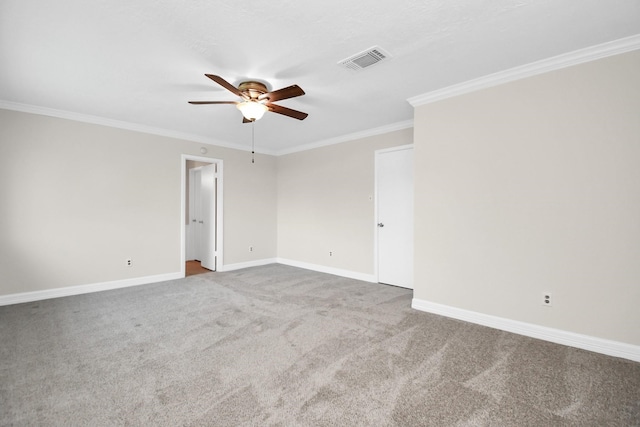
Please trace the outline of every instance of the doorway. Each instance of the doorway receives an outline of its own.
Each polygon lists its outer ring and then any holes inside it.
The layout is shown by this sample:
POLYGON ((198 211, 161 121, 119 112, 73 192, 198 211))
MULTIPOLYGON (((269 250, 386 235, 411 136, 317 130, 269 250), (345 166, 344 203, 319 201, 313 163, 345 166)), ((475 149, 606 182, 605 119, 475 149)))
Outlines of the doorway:
POLYGON ((187 260, 185 264, 185 277, 187 277, 195 275, 207 273, 211 272, 211 270, 205 268, 201 265, 200 261, 194 260, 187 260))
POLYGON ((376 221, 376 261, 378 282, 413 289, 413 187, 413 145, 408 145, 375 151, 376 221))
POLYGON ((182 272, 184 276, 219 270, 222 264, 222 160, 203 157, 182 155, 182 173, 181 258, 182 272))

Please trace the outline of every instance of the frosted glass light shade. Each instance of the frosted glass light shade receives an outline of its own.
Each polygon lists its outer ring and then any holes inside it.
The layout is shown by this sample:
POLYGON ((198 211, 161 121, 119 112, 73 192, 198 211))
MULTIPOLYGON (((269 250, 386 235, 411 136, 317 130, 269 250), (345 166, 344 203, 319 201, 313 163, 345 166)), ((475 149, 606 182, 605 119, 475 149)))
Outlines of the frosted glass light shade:
POLYGON ((241 112, 246 119, 251 120, 259 120, 264 114, 267 110, 267 106, 263 104, 256 101, 245 101, 238 104, 237 103, 237 107, 241 112))

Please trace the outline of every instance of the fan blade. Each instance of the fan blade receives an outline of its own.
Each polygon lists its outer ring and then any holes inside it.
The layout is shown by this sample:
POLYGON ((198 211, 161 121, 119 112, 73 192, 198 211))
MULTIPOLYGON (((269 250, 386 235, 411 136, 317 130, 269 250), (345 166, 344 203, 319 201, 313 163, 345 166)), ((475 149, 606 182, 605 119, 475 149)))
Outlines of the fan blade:
POLYGON ((268 103, 267 106, 269 111, 273 112, 301 120, 304 120, 309 114, 302 112, 285 107, 280 106, 275 104, 268 103))
POLYGON ((306 93, 297 85, 293 85, 288 87, 280 89, 275 91, 262 94, 257 98, 260 100, 268 99, 269 102, 274 102, 280 100, 291 98, 304 95, 306 93))
POLYGON ((231 92, 244 99, 249 99, 246 95, 241 92, 235 87, 219 76, 210 74, 205 74, 205 76, 209 78, 223 87, 231 92))
POLYGON ((196 105, 209 104, 238 104, 238 102, 234 101, 189 101, 188 103, 196 105))

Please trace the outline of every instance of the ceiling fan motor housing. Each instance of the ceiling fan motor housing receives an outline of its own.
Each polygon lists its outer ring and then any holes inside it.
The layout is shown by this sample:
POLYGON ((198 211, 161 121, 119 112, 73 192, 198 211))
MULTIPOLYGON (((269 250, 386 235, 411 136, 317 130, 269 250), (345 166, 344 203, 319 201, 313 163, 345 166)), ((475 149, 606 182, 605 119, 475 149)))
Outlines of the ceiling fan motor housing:
POLYGON ((252 100, 256 99, 260 96, 268 92, 267 88, 263 83, 252 81, 246 81, 248 82, 243 82, 239 84, 238 89, 239 91, 244 93, 248 95, 252 100))

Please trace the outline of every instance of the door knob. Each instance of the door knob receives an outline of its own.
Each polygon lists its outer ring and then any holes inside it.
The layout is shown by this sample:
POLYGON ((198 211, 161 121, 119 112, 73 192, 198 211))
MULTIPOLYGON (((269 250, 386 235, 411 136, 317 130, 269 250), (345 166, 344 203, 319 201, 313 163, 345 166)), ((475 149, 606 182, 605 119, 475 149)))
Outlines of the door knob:
POLYGON ((377 226, 381 228, 385 226, 384 225, 383 223, 378 223, 377 226))

